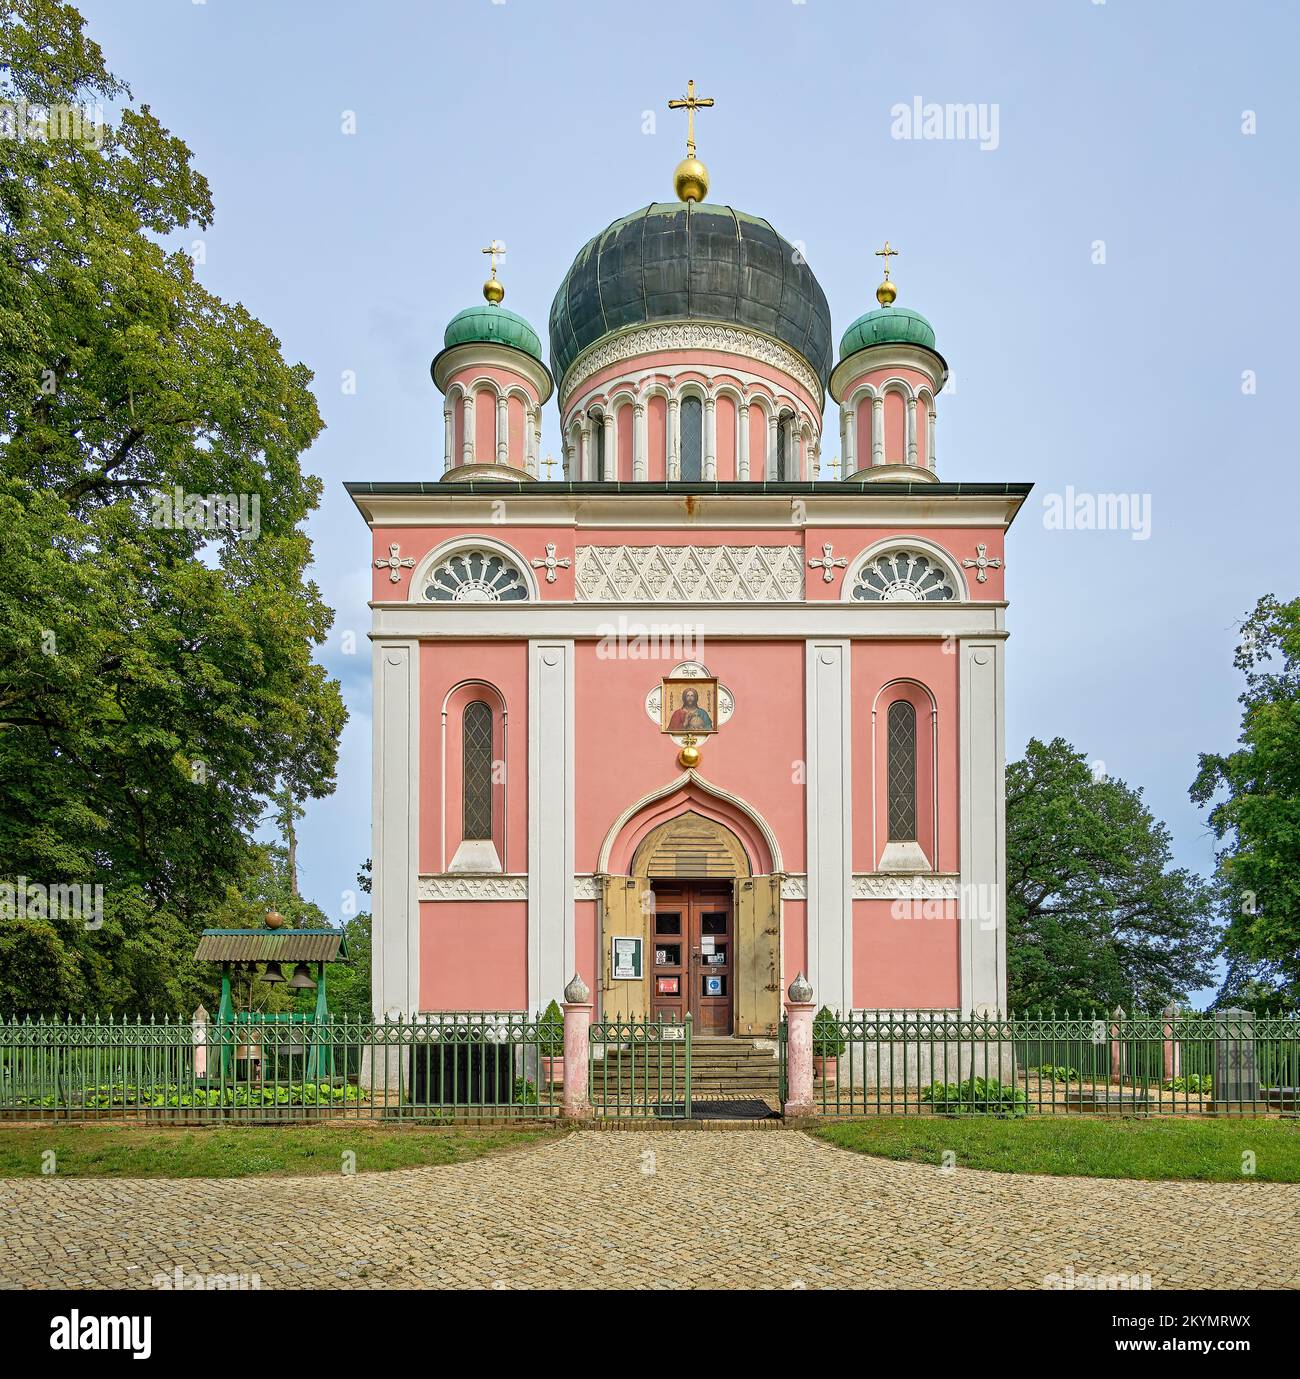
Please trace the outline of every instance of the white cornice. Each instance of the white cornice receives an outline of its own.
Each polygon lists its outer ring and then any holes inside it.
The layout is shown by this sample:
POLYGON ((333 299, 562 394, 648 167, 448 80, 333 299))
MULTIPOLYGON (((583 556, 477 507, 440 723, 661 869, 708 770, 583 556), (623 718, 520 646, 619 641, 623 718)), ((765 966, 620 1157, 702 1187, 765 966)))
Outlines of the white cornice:
POLYGON ((508 494, 463 491, 453 482, 428 492, 393 494, 354 493, 353 498, 366 520, 376 526, 462 527, 480 522, 500 526, 500 503, 508 502, 511 526, 573 527, 580 529, 793 529, 800 527, 1007 527, 1024 501, 1024 495, 927 492, 884 495, 868 484, 849 492, 779 495, 764 491, 747 494, 694 494, 640 493, 626 488, 611 494, 545 493, 545 481, 529 487, 527 500, 512 503, 508 494), (802 523, 791 521, 797 501, 802 523))
POLYGON ((698 320, 640 323, 605 335, 581 352, 566 371, 560 385, 559 399, 561 414, 567 411, 571 398, 593 375, 609 366, 670 349, 730 355, 759 361, 790 375, 814 400, 824 400, 824 388, 814 369, 801 355, 777 338, 732 323, 698 320))
POLYGON ((444 393, 449 379, 462 369, 476 365, 488 365, 521 375, 531 383, 537 392, 540 404, 544 405, 550 398, 553 386, 549 371, 539 362, 524 351, 513 347, 485 342, 465 342, 442 351, 433 362, 431 373, 436 386, 444 393))
POLYGON ((673 628, 691 629, 710 640, 737 639, 798 640, 825 636, 849 640, 1004 638, 1006 602, 938 603, 815 602, 811 603, 682 604, 576 603, 545 600, 526 603, 422 603, 372 602, 372 639, 512 639, 551 638, 598 640, 638 626, 656 630, 661 639, 670 640, 673 628))
POLYGON ((894 367, 912 368, 926 375, 936 395, 940 391, 948 376, 947 364, 936 352, 920 346, 900 343, 885 343, 865 347, 846 357, 832 371, 829 388, 832 397, 838 404, 842 401, 846 387, 866 373, 894 367))

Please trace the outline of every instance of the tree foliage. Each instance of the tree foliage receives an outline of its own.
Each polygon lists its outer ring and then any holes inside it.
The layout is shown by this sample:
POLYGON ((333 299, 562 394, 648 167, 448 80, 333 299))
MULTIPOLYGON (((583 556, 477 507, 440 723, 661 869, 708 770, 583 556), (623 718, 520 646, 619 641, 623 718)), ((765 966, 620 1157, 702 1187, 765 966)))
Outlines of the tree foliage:
POLYGON ((1211 888, 1192 871, 1171 867, 1170 831, 1145 806, 1140 792, 1117 780, 1095 775, 1084 756, 1059 737, 1047 744, 1031 738, 1023 759, 1007 766, 1006 780, 1007 885, 1009 1003, 1013 1009, 1154 1009, 1208 983, 1218 942, 1211 888))
POLYGON ((1225 755, 1202 753, 1190 796, 1208 810, 1210 828, 1223 845, 1218 854, 1218 877, 1222 887, 1228 951, 1259 990, 1275 990, 1293 1006, 1300 981, 1300 597, 1284 604, 1271 595, 1262 598, 1246 621, 1234 661, 1246 678, 1239 748, 1225 755))
POLYGON ((43 957, 23 1004, 82 1007, 155 1005, 170 998, 201 919, 247 871, 251 834, 277 781, 298 801, 330 793, 344 711, 338 686, 311 657, 332 619, 306 572, 311 548, 300 526, 319 500, 320 484, 299 462, 322 427, 305 366, 285 363, 277 338, 242 305, 225 303, 197 281, 192 261, 163 237, 212 222, 212 198, 187 149, 110 71, 72 6, 51 0, 18 0, 0 13, 0 100, 23 112, 22 137, 0 139, 0 877, 104 884, 110 921, 96 932, 51 920, 24 939, 0 916, 0 1003, 22 997, 35 959, 11 959, 26 944, 43 957), (176 492, 257 499, 257 532, 174 521, 176 492), (33 111, 116 110, 97 131, 70 138, 52 113, 42 138, 33 111))

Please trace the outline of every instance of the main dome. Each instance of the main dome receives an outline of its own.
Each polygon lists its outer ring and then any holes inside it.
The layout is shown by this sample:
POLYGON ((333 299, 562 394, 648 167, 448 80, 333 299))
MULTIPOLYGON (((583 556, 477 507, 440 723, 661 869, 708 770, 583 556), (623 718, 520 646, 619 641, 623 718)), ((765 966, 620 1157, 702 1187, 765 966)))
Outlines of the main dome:
POLYGON ((580 251, 555 296, 549 322, 552 373, 559 382, 582 351, 607 334, 628 327, 661 321, 708 320, 737 325, 778 339, 802 356, 826 385, 832 361, 830 312, 825 295, 802 255, 765 220, 718 204, 654 203, 614 222, 580 251))

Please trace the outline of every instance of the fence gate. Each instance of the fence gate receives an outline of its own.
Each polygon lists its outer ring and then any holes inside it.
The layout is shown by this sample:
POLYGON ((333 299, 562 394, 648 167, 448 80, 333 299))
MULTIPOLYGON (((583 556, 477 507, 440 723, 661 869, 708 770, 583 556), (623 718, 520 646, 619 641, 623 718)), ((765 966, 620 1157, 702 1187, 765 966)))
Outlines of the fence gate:
POLYGON ((691 1074, 692 1034, 690 1014, 681 1022, 664 1018, 621 1016, 593 1021, 589 1030, 590 1049, 589 1098, 594 1116, 602 1119, 690 1119, 692 1114, 691 1074))

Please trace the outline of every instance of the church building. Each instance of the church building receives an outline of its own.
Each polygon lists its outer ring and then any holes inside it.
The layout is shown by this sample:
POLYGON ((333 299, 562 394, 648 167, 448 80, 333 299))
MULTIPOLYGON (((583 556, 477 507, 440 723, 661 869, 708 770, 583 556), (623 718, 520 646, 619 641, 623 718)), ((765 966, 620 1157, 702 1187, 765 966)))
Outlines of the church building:
POLYGON ((483 302, 452 317, 430 372, 443 401, 442 471, 347 486, 371 533, 373 678, 373 999, 376 1012, 541 1011, 579 973, 598 1015, 690 1016, 698 1034, 772 1036, 786 987, 803 971, 820 1007, 975 1013, 1005 1007, 1004 839, 1005 535, 1030 486, 955 478, 961 457, 941 461, 940 397, 949 370, 928 319, 897 301, 887 242, 876 307, 854 318, 835 347, 828 301, 804 256, 762 216, 707 201, 708 175, 694 153, 694 84, 683 101, 691 131, 672 200, 618 217, 579 249, 550 306, 548 350, 526 319, 505 307, 494 254, 483 302), (558 407, 563 477, 540 458, 543 407, 558 407), (837 408, 838 448, 823 436, 827 392, 837 408))

